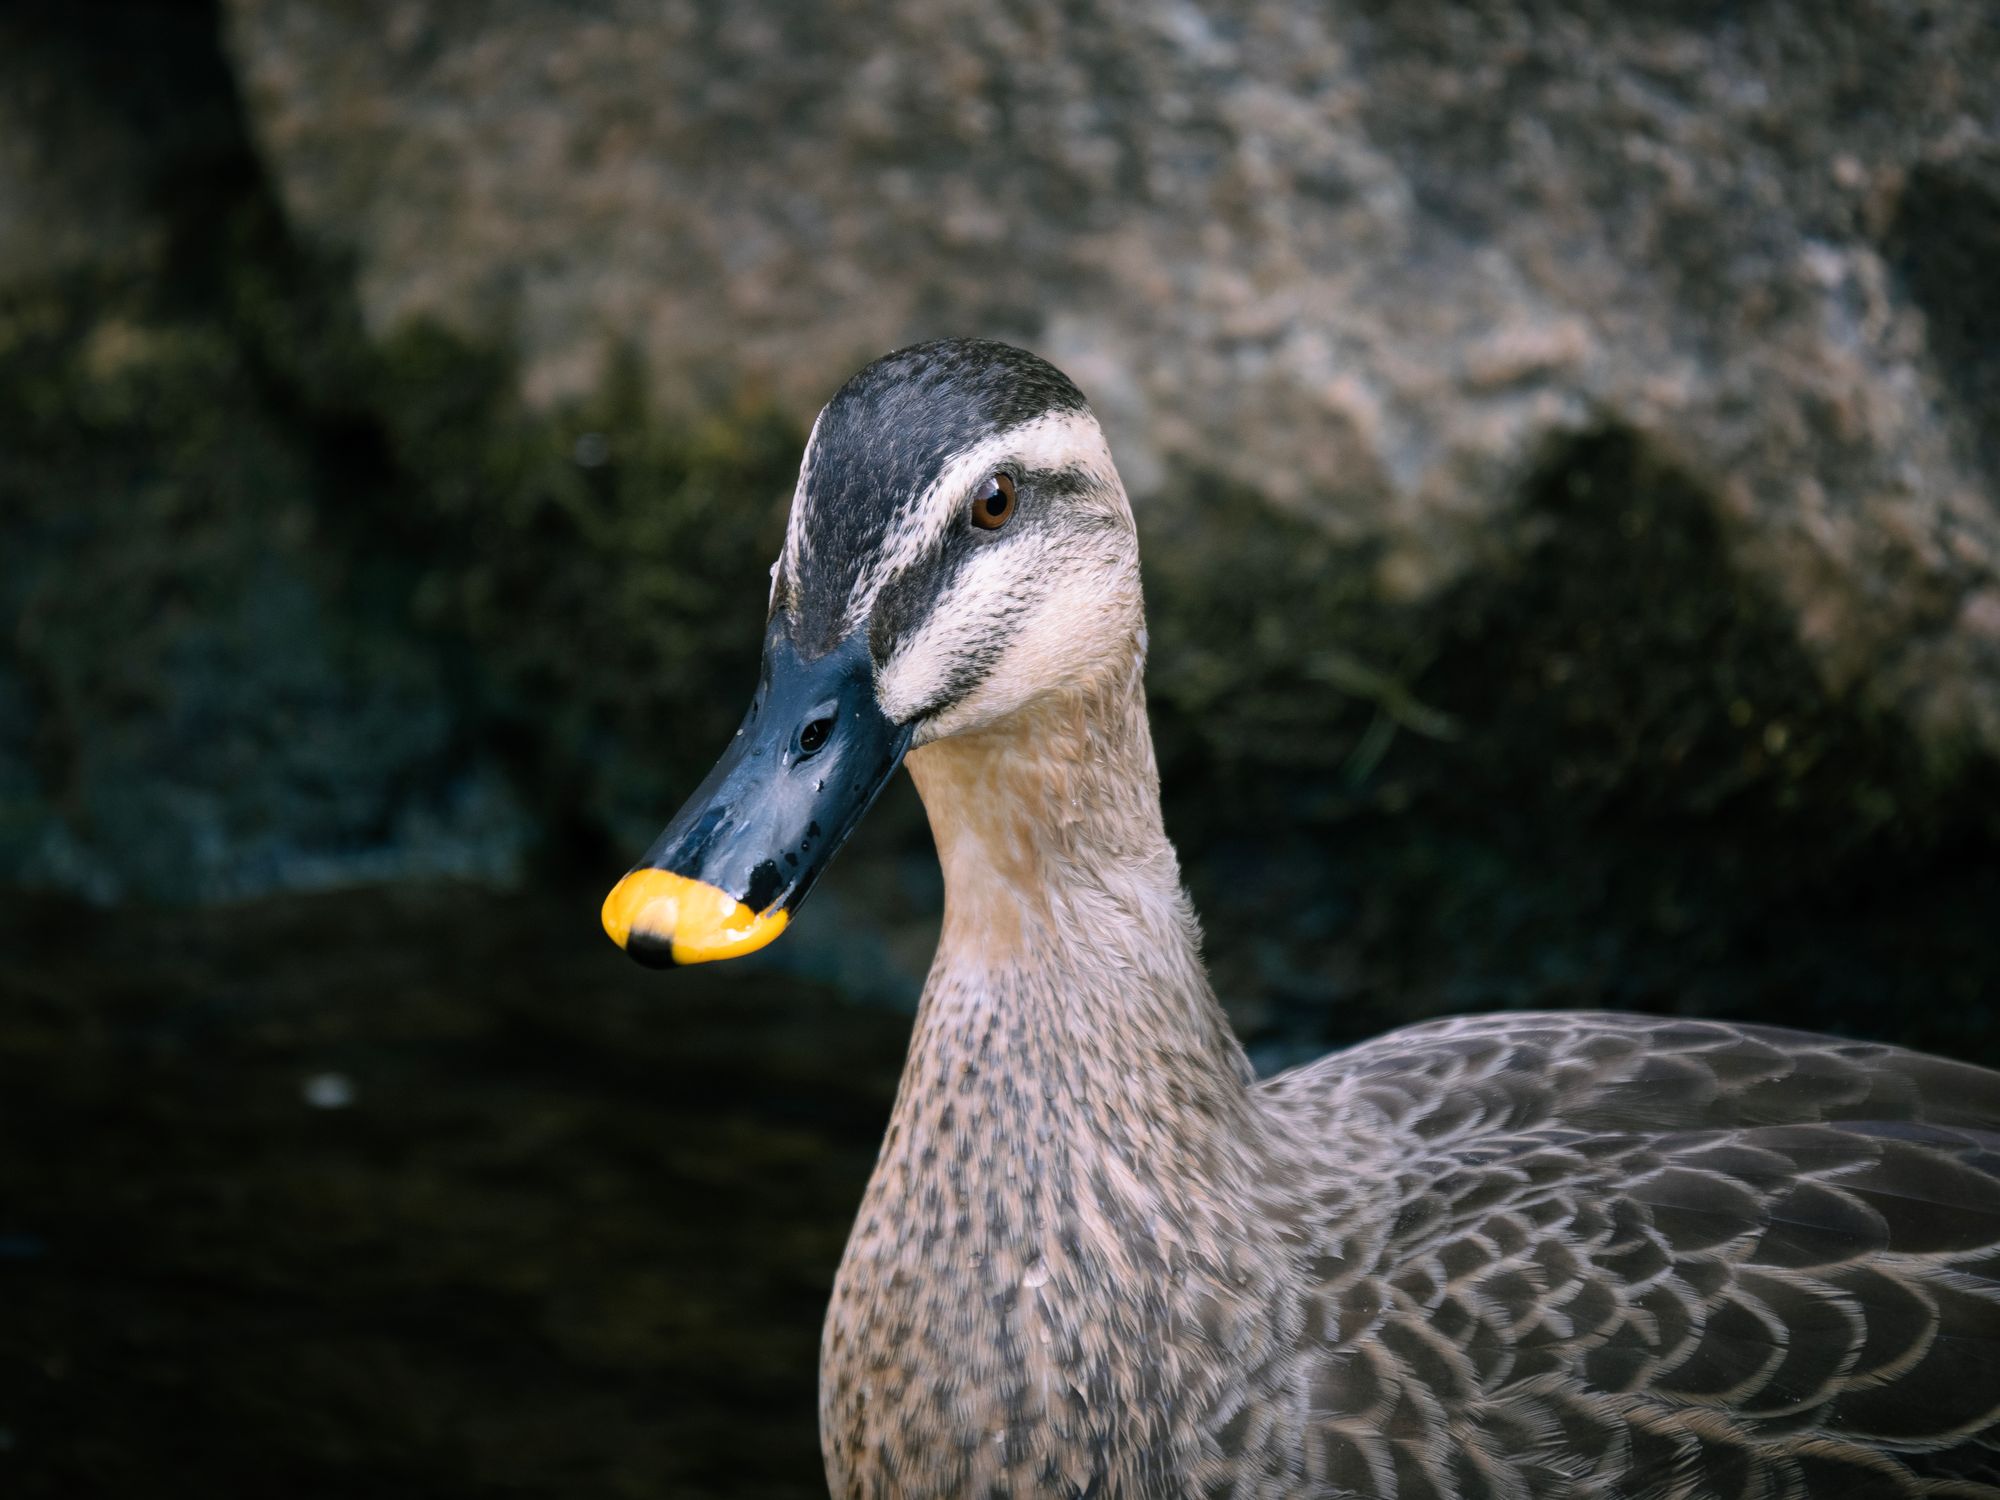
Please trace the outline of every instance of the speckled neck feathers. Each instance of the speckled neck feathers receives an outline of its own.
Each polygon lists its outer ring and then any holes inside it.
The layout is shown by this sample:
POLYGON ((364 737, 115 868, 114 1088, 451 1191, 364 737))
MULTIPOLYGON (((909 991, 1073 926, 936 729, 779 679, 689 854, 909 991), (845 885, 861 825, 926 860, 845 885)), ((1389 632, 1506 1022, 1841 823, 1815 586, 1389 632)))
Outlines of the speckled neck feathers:
POLYGON ((1162 1401, 1165 1367, 1131 1362, 1126 1350, 1167 1346, 1171 1326, 1217 1316, 1209 1286, 1268 1294, 1218 1259, 1260 1216, 1238 1194, 1266 1176, 1246 1062, 1200 969, 1195 925, 1162 827, 1135 640, 1129 661, 1094 690, 1058 696, 997 727, 924 747, 909 760, 930 815, 946 877, 946 919, 891 1125, 836 1287, 823 1356, 822 1421, 835 1495, 946 1495, 1089 1491, 1111 1463, 1135 1486, 1147 1472, 1163 1482, 1191 1458, 1162 1401))
POLYGON ((1119 1069, 1146 1051, 1183 1055, 1188 1066, 1240 1087, 1250 1076, 1242 1051, 1209 987, 1200 959, 1198 930, 1160 814, 1157 771, 1145 710, 1137 642, 1127 662, 1097 685, 1051 696, 992 729, 939 742, 913 752, 908 761, 930 817, 946 882, 946 913, 927 1010, 946 1005, 948 989, 973 1002, 990 985, 994 998, 1021 990, 1037 1006, 1042 1029, 1113 1044, 1119 1069))

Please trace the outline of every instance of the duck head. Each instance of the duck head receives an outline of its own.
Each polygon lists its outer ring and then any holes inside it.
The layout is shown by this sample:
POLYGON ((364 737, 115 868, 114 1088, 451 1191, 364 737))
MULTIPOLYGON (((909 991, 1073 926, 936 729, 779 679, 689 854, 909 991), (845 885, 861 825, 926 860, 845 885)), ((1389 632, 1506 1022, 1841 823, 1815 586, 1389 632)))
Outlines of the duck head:
POLYGON ((634 958, 651 965, 688 964, 748 954, 775 939, 909 751, 938 740, 990 731, 1056 691, 1074 690, 1135 659, 1143 633, 1133 516, 1100 428, 1074 385, 1050 364, 1015 348, 982 341, 948 340, 903 349, 874 362, 847 382, 820 413, 807 446, 773 583, 759 681, 746 716, 717 765, 603 906, 605 931, 634 958))

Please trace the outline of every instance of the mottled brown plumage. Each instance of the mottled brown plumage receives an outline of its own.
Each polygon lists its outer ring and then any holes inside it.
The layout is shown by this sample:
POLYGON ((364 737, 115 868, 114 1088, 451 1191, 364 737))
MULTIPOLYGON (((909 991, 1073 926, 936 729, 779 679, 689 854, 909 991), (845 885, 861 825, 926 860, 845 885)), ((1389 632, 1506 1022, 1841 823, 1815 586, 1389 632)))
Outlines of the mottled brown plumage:
POLYGON ((1144 635, 1132 517, 1093 420, 1060 376, 1017 352, 949 344, 905 352, 866 371, 821 417, 774 592, 774 612, 819 609, 846 630, 870 629, 883 711, 916 729, 908 761, 930 816, 946 878, 946 915, 892 1119, 836 1283, 822 1346, 822 1438, 838 1500, 938 1497, 1393 1497, 1398 1500, 1770 1499, 2000 1495, 2000 1074, 1887 1047, 1755 1027, 1604 1014, 1510 1015, 1421 1025, 1257 1083, 1209 987, 1160 809, 1142 686, 1144 635), (997 465, 1020 481, 1019 519, 994 547, 960 535, 963 493, 997 465), (927 455, 864 528, 853 511, 876 442, 927 455), (1048 407, 990 396, 1022 371, 1058 395, 1048 407), (946 430, 962 411, 985 415, 961 443, 946 430))
POLYGON ((1144 724, 1136 679, 1118 701, 1067 702, 1008 733, 937 744, 912 759, 948 871, 948 914, 896 1109, 838 1281, 824 1340, 822 1430, 836 1496, 1795 1497, 1990 1495, 2000 1464, 2000 1077, 1976 1068, 1878 1046, 1761 1028, 1611 1015, 1521 1015, 1434 1022, 1255 1084, 1206 985, 1155 813, 1144 724))

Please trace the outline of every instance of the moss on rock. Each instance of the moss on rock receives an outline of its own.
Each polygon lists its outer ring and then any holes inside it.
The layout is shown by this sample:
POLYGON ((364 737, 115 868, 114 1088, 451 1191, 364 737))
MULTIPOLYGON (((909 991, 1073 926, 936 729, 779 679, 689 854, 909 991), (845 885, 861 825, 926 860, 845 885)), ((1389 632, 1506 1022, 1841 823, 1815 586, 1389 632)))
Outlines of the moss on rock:
POLYGON ((1831 690, 1798 644, 1786 614, 1737 563, 1715 499, 1638 434, 1614 429, 1586 435, 1550 455, 1524 498, 1522 563, 1484 575, 1419 608, 1380 599, 1367 557, 1220 491, 1208 521, 1232 542, 1195 550, 1168 534, 1150 539, 1155 704, 1172 830, 1182 843, 1225 997, 1256 997, 1238 1015, 1275 1061, 1426 1015, 1498 1006, 1580 1005, 1735 1014, 1879 1035, 1886 1010, 1914 1043, 1973 1057, 1994 1051, 2000 958, 1980 936, 2000 889, 1991 855, 2000 801, 1990 763, 1943 756, 1860 697, 1831 690))
POLYGON ((613 830, 623 844, 648 838, 665 815, 661 788, 691 785, 726 739, 753 687, 770 559, 777 549, 804 433, 753 396, 682 422, 659 417, 635 360, 616 360, 591 398, 540 414, 519 407, 504 363, 433 325, 399 332, 381 351, 381 417, 406 496, 398 521, 408 553, 419 560, 413 595, 423 622, 456 635, 477 659, 482 707, 533 769, 549 825, 585 835, 613 830))
POLYGON ((271 419, 229 331, 211 321, 160 317, 127 287, 65 285, 12 295, 0 307, 0 423, 10 435, 0 462, 0 506, 9 517, 10 544, 0 565, 0 613, 14 623, 1 667, 18 702, 7 799, 0 811, 0 864, 14 881, 73 888, 103 901, 129 895, 206 899, 415 873, 503 876, 517 867, 523 831, 504 782, 465 750, 435 659, 403 638, 397 619, 346 592, 326 550, 320 484, 291 432, 271 419))

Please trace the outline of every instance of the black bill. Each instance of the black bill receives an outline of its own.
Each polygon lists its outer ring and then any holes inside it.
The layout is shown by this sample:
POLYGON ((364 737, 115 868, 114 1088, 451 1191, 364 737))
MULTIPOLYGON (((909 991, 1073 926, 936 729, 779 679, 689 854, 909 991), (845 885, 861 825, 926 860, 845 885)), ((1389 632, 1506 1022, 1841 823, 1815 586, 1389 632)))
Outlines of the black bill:
POLYGON ((633 957, 649 965, 691 964, 753 953, 779 935, 822 871, 887 783, 908 746, 913 727, 893 724, 877 705, 870 655, 862 633, 810 662, 799 655, 778 615, 768 628, 758 692, 729 749, 638 864, 609 894, 601 911, 606 932, 633 957))

